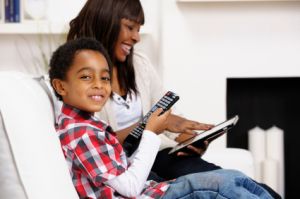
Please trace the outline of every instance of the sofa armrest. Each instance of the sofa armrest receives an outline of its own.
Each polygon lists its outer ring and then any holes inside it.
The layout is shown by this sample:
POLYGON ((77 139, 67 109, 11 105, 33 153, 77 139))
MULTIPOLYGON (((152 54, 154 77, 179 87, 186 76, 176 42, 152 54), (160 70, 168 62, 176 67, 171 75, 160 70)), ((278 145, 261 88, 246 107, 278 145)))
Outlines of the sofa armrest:
POLYGON ((0 72, 0 111, 2 116, 4 128, 0 128, 5 136, 5 141, 7 145, 6 150, 9 150, 9 156, 6 160, 13 164, 10 169, 6 167, 8 162, 1 162, 0 176, 6 175, 6 172, 11 172, 15 182, 5 182, 5 186, 15 190, 21 187, 24 195, 19 197, 13 197, 13 195, 2 196, 0 192, 0 198, 11 198, 42 199, 64 198, 73 199, 78 198, 78 196, 72 182, 65 159, 62 152, 59 140, 54 127, 54 119, 53 106, 49 97, 41 85, 40 82, 28 75, 17 72, 0 72))

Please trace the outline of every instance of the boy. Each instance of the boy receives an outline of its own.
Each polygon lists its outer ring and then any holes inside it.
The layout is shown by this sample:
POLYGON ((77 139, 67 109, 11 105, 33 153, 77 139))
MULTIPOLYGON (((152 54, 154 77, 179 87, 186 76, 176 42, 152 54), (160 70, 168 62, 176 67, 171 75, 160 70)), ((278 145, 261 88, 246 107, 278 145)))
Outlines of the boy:
POLYGON ((94 117, 94 113, 100 111, 111 93, 111 80, 112 64, 105 50, 99 42, 93 39, 81 38, 66 43, 58 48, 51 57, 49 73, 51 84, 55 90, 55 94, 64 102, 58 121, 57 131, 60 139, 63 152, 67 161, 74 185, 80 198, 162 198, 166 199, 179 198, 258 198, 272 198, 266 191, 240 172, 225 170, 187 175, 172 181, 157 183, 153 181, 146 181, 159 148, 160 140, 157 135, 164 129, 170 110, 159 116, 161 109, 156 110, 149 119, 143 134, 139 147, 129 160, 111 128, 104 122, 94 117))

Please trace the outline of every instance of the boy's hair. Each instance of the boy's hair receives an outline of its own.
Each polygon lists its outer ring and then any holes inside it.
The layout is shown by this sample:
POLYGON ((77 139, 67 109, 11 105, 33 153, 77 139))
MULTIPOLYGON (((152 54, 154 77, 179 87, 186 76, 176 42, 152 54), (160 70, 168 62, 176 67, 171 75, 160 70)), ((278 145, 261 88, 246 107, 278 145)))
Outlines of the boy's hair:
MULTIPOLYGON (((54 51, 50 60, 50 64, 49 75, 51 84, 52 86, 52 80, 55 79, 66 80, 66 75, 68 71, 72 65, 76 54, 77 53, 82 50, 92 50, 97 51, 102 54, 105 58, 108 64, 110 75, 111 77, 112 73, 112 64, 108 54, 105 49, 100 42, 92 38, 81 38, 70 41, 69 41, 58 47, 56 51, 54 51)), ((55 90, 55 95, 61 100, 63 99, 62 98, 55 90)))

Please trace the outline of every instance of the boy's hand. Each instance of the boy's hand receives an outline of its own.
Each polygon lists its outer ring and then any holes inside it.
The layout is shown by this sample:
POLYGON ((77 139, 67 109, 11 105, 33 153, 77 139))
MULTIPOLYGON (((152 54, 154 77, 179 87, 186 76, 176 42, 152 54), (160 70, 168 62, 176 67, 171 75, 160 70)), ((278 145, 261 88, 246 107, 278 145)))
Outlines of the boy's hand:
POLYGON ((167 127, 167 119, 171 112, 171 110, 166 111, 166 112, 161 115, 160 115, 163 110, 162 108, 159 108, 153 112, 149 118, 146 125, 145 130, 149 130, 157 134, 159 134, 163 132, 167 127))

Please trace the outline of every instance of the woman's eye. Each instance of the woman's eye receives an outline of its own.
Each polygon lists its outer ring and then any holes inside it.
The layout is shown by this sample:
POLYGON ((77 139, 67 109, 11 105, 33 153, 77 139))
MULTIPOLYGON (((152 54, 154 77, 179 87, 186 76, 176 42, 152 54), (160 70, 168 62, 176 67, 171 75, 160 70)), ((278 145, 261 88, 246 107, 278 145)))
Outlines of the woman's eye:
POLYGON ((131 31, 135 28, 131 25, 127 25, 127 28, 131 31))

